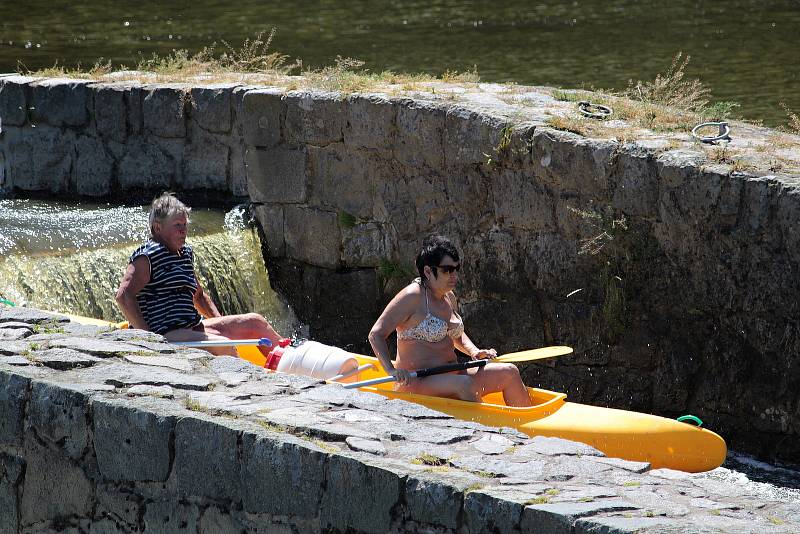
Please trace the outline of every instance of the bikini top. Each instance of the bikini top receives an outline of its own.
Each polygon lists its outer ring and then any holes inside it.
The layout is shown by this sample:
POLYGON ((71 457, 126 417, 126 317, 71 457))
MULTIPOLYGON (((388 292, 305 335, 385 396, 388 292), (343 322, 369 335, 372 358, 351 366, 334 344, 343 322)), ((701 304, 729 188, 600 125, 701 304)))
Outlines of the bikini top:
MULTIPOLYGON (((425 290, 426 306, 426 314, 425 318, 413 327, 397 332, 398 339, 409 339, 425 341, 432 343, 438 342, 442 340, 447 336, 454 339, 461 337, 464 331, 464 324, 457 312, 453 312, 459 321, 451 328, 448 322, 436 316, 430 312, 427 289, 423 287, 425 290)), ((419 279, 415 280, 420 283, 419 279)))

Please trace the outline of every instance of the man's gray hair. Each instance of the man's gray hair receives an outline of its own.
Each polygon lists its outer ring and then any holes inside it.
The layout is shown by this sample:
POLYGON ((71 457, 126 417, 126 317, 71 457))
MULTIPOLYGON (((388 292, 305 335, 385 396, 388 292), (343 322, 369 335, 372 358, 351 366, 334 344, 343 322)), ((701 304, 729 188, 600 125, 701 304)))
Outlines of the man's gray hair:
POLYGON ((153 200, 149 215, 149 222, 151 237, 154 233, 154 223, 161 223, 170 218, 180 214, 185 214, 188 218, 192 210, 175 197, 173 193, 169 192, 165 192, 153 200))

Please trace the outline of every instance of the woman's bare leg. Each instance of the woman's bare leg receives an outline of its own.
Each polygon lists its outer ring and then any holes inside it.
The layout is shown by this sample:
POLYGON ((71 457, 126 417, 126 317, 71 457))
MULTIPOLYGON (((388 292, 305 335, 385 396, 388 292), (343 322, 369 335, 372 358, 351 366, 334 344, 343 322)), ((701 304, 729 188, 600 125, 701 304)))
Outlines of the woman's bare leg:
POLYGON ((448 373, 448 374, 435 375, 422 378, 412 378, 409 385, 401 388, 400 390, 424 395, 444 397, 467 401, 478 402, 481 400, 473 378, 465 374, 448 373))
POLYGON ((473 378, 480 396, 495 392, 502 392, 506 406, 523 407, 531 405, 530 397, 527 389, 522 381, 518 368, 510 363, 492 362, 481 368, 470 368, 467 373, 473 378))

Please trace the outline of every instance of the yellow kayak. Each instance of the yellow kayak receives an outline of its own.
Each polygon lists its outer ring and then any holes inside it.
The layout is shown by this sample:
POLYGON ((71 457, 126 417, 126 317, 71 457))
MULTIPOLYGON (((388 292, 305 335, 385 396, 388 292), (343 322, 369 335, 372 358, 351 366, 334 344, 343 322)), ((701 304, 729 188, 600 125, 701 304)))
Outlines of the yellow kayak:
MULTIPOLYGON (((501 393, 489 394, 479 403, 394 391, 392 382, 359 389, 395 399, 400 399, 420 404, 463 420, 473 421, 490 426, 514 428, 530 436, 558 437, 588 444, 609 456, 634 461, 649 462, 653 468, 668 468, 689 472, 707 471, 720 466, 726 458, 727 448, 724 440, 714 432, 689 424, 658 416, 629 411, 566 402, 566 394, 535 388, 528 388, 534 406, 521 408, 505 406, 501 393)), ((365 380, 386 376, 376 358, 353 354, 360 365, 373 364, 372 368, 360 373, 357 380, 365 380)), ((264 365, 265 359, 256 347, 240 345, 237 349, 240 356, 260 366, 264 365)))
MULTIPOLYGON (((724 440, 714 432, 689 424, 658 416, 629 411, 566 402, 566 394, 535 388, 528 388, 533 405, 525 408, 505 406, 501 394, 496 393, 485 396, 480 403, 394 391, 392 382, 374 386, 362 387, 361 390, 420 404, 463 420, 473 421, 489 426, 514 428, 530 436, 557 437, 585 443, 601 451, 608 456, 634 461, 649 462, 652 468, 668 468, 689 472, 707 471, 720 466, 726 458, 727 448, 724 440)), ((372 364, 371 368, 363 371, 356 377, 359 381, 386 376, 377 358, 353 354, 360 365, 372 364)), ((256 346, 241 345, 236 347, 239 356, 261 367, 265 365, 266 359, 256 346)), ((124 323, 117 324, 90 318, 64 314, 73 320, 86 324, 126 327, 124 323)))

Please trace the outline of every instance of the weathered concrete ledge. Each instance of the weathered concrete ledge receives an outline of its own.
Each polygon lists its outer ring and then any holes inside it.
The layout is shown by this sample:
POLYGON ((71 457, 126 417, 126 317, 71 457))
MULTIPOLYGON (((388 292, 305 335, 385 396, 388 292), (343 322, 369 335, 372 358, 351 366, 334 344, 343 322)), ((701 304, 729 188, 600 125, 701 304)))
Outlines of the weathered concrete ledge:
POLYGON ((120 198, 135 191, 167 188, 205 192, 208 197, 250 197, 264 232, 271 280, 320 341, 366 350, 366 333, 388 297, 409 278, 410 260, 423 235, 435 231, 451 235, 464 253, 461 301, 471 334, 481 344, 507 351, 554 343, 574 345, 577 354, 546 366, 530 365, 523 372, 528 383, 566 392, 576 400, 669 415, 698 414, 733 447, 772 461, 800 462, 800 311, 800 241, 795 227, 800 217, 800 138, 734 122, 729 150, 747 159, 746 173, 718 148, 694 143, 687 133, 661 133, 630 127, 630 142, 588 138, 548 128, 550 118, 574 113, 574 103, 555 100, 550 89, 482 84, 431 84, 430 90, 350 96, 237 85, 211 86, 118 84, 5 76, 0 79, 2 188, 20 192, 45 191, 120 198))
POLYGON ((531 532, 544 533, 711 532, 793 532, 800 526, 800 503, 752 495, 739 484, 720 481, 712 475, 650 469, 648 464, 607 458, 587 445, 553 438, 530 438, 510 429, 491 428, 455 419, 423 407, 288 375, 268 373, 242 360, 179 348, 148 332, 83 326, 35 309, 0 307, 0 456, 0 532, 187 532, 531 532))

